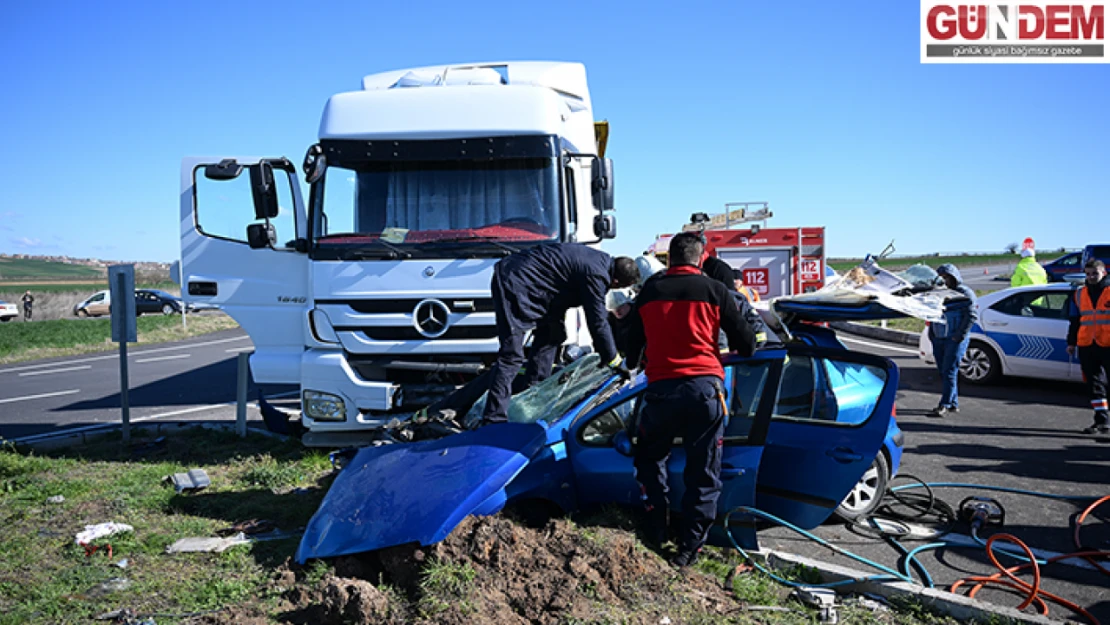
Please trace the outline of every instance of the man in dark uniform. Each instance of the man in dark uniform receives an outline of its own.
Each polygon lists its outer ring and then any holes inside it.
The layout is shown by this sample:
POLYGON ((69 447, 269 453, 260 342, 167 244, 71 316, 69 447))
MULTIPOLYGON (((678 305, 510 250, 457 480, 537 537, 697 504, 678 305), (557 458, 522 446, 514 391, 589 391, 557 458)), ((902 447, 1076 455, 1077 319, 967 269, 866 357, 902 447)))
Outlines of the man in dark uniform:
POLYGON ((1094 416, 1094 423, 1083 431, 1089 434, 1110 434, 1110 406, 1107 399, 1107 384, 1110 373, 1110 287, 1110 278, 1102 261, 1092 259, 1086 263, 1084 270, 1086 277, 1085 284, 1076 291, 1071 301, 1067 339, 1067 351, 1069 355, 1078 355, 1082 373, 1087 384, 1094 416))
POLYGON ((601 362, 615 370, 621 368, 621 359, 616 349, 608 320, 605 297, 609 289, 630 286, 639 280, 640 275, 635 261, 627 257, 612 258, 608 254, 581 244, 557 243, 536 246, 508 256, 497 263, 491 283, 500 348, 497 361, 491 371, 490 385, 483 416, 483 422, 507 422, 507 408, 512 392, 512 382, 524 361, 524 335, 529 330, 533 330, 531 351, 526 370, 526 387, 549 377, 558 350, 567 338, 564 324, 567 311, 571 308, 583 306, 594 348, 601 357, 601 362))
MULTIPOLYGON (((737 289, 734 270, 727 262, 709 255, 702 263, 702 271, 709 277, 725 285, 736 302, 741 315, 751 327, 756 337, 756 349, 781 346, 781 341, 777 335, 767 327, 766 323, 744 294, 740 293, 737 289)), ((719 345, 723 349, 728 349, 727 336, 722 330, 719 345)))
POLYGON ((722 328, 728 336, 730 348, 746 357, 754 353, 756 340, 753 330, 741 316, 735 301, 724 285, 705 276, 699 268, 704 250, 704 239, 695 233, 683 232, 670 241, 668 270, 665 275, 648 279, 636 300, 628 337, 627 362, 633 368, 642 361, 648 381, 634 452, 635 471, 644 493, 648 519, 645 541, 657 548, 665 541, 667 505, 667 462, 675 437, 681 437, 686 454, 682 508, 684 522, 678 537, 678 550, 671 563, 682 568, 692 563, 705 540, 716 513, 721 486, 720 475, 725 409, 722 384, 724 376, 718 345, 718 333, 722 328))

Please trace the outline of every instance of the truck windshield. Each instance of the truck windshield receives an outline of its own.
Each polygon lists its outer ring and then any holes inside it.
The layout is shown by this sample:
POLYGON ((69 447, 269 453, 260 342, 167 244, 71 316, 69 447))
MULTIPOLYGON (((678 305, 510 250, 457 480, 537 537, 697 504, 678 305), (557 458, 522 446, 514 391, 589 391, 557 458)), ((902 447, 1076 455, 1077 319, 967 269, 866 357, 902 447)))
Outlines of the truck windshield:
POLYGON ((552 157, 524 157, 484 160, 367 161, 329 165, 321 188, 316 191, 314 237, 318 249, 358 246, 381 240, 415 255, 463 245, 504 255, 507 243, 533 243, 558 239, 560 233, 561 211, 558 161, 552 157))

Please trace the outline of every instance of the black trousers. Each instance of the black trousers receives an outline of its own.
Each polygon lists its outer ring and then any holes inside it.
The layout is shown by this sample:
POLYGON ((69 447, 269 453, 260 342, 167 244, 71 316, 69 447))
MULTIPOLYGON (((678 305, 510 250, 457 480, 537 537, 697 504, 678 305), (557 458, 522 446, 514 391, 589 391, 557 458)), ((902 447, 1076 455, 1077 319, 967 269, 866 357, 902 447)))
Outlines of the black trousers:
POLYGON ((524 385, 513 383, 525 361, 524 350, 525 329, 520 329, 523 324, 513 319, 511 307, 504 297, 499 275, 496 269, 491 285, 495 308, 496 324, 500 346, 497 359, 490 371, 490 383, 483 418, 490 422, 504 422, 508 420, 507 410, 514 390, 519 392, 550 376, 559 350, 567 338, 562 319, 542 319, 533 329, 531 349, 526 367, 524 385))
POLYGON ((1095 345, 1078 347, 1078 354, 1081 370, 1088 386, 1092 409, 1094 410, 1094 424, 1099 425, 1107 425, 1110 418, 1107 408, 1107 384, 1110 373, 1110 348, 1095 345))
POLYGON ((649 385, 646 390, 634 455, 636 477, 642 488, 649 517, 662 518, 668 506, 668 494, 666 462, 671 453, 675 438, 681 437, 686 456, 686 464, 683 477, 685 491, 681 504, 683 524, 679 531, 678 544, 680 552, 691 553, 701 547, 716 516, 721 486, 720 478, 724 423, 723 407, 718 394, 721 381, 713 376, 698 376, 660 381, 649 385))

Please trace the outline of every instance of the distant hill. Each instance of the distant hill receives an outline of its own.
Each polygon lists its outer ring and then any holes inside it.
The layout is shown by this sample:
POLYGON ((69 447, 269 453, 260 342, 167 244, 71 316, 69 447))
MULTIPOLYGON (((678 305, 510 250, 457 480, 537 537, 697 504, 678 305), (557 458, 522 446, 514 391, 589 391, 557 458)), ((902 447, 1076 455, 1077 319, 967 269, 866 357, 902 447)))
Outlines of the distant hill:
POLYGON ((0 257, 0 282, 60 281, 81 280, 95 280, 106 275, 106 271, 102 268, 46 260, 23 258, 0 257))

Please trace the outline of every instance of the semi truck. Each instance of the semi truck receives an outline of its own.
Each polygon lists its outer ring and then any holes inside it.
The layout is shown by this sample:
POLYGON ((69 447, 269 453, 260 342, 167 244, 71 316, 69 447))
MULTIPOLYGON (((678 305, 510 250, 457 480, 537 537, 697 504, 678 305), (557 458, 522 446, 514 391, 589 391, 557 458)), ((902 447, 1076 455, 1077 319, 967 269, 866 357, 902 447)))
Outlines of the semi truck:
MULTIPOLYGON (((181 271, 184 298, 191 303, 218 305, 248 333, 255 347, 249 361, 252 377, 260 385, 297 385, 306 445, 335 445, 415 408, 480 373, 494 361, 499 346, 489 282, 498 259, 527 247, 552 242, 575 242, 596 246, 615 235, 613 165, 605 155, 609 123, 595 121, 584 65, 571 62, 499 62, 433 66, 376 73, 363 78, 360 90, 332 95, 323 109, 317 143, 309 146, 301 167, 307 191, 303 196, 297 167, 286 157, 189 157, 182 160, 180 205, 181 271)), ((568 343, 589 341, 573 313, 568 316, 568 343)))

